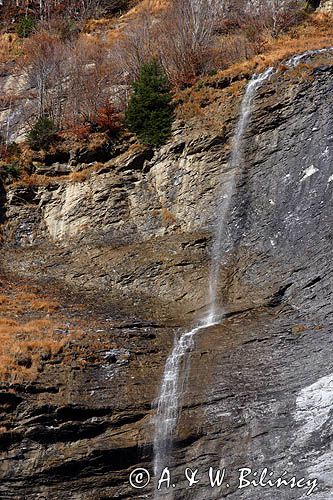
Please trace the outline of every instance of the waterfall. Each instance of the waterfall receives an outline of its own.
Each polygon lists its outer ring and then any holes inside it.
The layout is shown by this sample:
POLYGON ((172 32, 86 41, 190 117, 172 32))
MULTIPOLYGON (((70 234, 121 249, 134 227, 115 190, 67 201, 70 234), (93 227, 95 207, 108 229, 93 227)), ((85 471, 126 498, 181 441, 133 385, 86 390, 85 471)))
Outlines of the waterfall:
POLYGON ((252 104, 257 90, 266 79, 272 74, 273 68, 268 68, 266 71, 258 75, 254 75, 248 84, 245 93, 241 106, 240 113, 233 140, 231 154, 229 162, 230 177, 227 183, 221 187, 221 193, 218 206, 216 220, 216 229, 213 242, 211 261, 211 267, 209 281, 209 300, 210 308, 206 320, 207 325, 216 321, 223 316, 223 311, 218 313, 217 308, 217 292, 218 278, 220 267, 223 243, 225 239, 228 219, 228 215, 230 210, 231 200, 235 190, 236 178, 236 174, 242 166, 243 160, 243 148, 242 142, 243 136, 248 124, 251 113, 252 104))
POLYGON ((201 325, 181 335, 179 339, 175 341, 171 355, 167 359, 159 395, 158 399, 157 412, 155 419, 154 450, 154 473, 156 477, 159 473, 166 465, 171 452, 173 435, 177 422, 179 410, 179 404, 188 371, 185 366, 181 371, 182 360, 186 360, 184 355, 192 349, 195 335, 202 329, 209 325, 201 325))
MULTIPOLYGON (((253 101, 257 91, 265 80, 269 78, 273 72, 273 68, 270 68, 258 75, 254 75, 247 85, 241 106, 240 112, 234 135, 229 163, 229 178, 221 187, 215 222, 215 232, 213 240, 208 288, 209 302, 209 311, 192 330, 184 333, 175 341, 173 349, 166 362, 163 377, 157 402, 157 410, 154 420, 154 473, 157 478, 164 467, 168 466, 172 450, 173 438, 181 408, 181 402, 185 385, 189 370, 189 358, 188 353, 193 349, 195 336, 202 330, 219 323, 223 320, 224 312, 218 309, 218 281, 223 252, 227 234, 227 222, 231 207, 231 203, 236 187, 236 179, 244 163, 244 157, 243 138, 251 116, 253 101)), ((311 50, 293 56, 286 63, 288 67, 293 68, 306 58, 320 53, 333 51, 333 47, 311 50)))
POLYGON ((329 52, 333 50, 333 47, 328 47, 320 49, 308 50, 300 54, 291 57, 286 63, 288 67, 293 68, 294 68, 299 65, 302 61, 308 57, 310 57, 319 54, 329 52))
POLYGON ((154 473, 156 477, 168 463, 172 448, 173 435, 176 427, 180 408, 180 403, 183 393, 183 389, 188 373, 188 364, 189 360, 186 354, 192 350, 194 343, 194 338, 198 332, 220 322, 223 316, 221 313, 217 314, 217 288, 223 243, 230 206, 236 183, 236 174, 242 165, 243 157, 242 139, 250 118, 252 103, 258 88, 272 74, 272 68, 268 68, 263 74, 253 76, 246 88, 240 111, 239 117, 234 136, 229 164, 230 178, 226 185, 222 186, 221 200, 218 206, 215 227, 216 227, 212 252, 209 285, 209 299, 210 307, 208 313, 203 317, 198 326, 183 334, 175 341, 173 349, 166 362, 164 373, 157 402, 157 411, 154 423, 155 430, 154 439, 154 473))

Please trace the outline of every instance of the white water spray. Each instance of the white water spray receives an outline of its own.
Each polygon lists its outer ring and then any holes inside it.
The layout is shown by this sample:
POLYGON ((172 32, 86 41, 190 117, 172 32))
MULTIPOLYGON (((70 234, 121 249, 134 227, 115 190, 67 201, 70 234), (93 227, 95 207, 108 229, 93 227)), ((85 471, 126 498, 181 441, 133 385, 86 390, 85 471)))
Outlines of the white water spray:
POLYGON ((217 208, 216 225, 216 230, 213 243, 211 259, 211 266, 209 282, 209 301, 210 307, 207 319, 207 324, 216 321, 223 316, 223 311, 218 314, 217 307, 217 294, 218 278, 221 261, 223 242, 225 241, 228 217, 231 206, 231 200, 235 191, 236 181, 236 175, 239 171, 243 162, 243 146, 242 142, 244 133, 247 127, 251 114, 253 100, 257 90, 265 80, 269 78, 274 69, 269 67, 266 71, 258 75, 254 75, 248 84, 246 90, 241 106, 240 113, 234 136, 229 164, 230 177, 226 184, 221 186, 221 194, 219 198, 219 204, 217 208))
POLYGON ((230 177, 226 185, 222 186, 221 201, 217 209, 216 228, 212 252, 210 277, 209 282, 209 299, 210 307, 208 313, 202 320, 198 326, 183 334, 176 340, 171 355, 167 358, 159 396, 157 400, 157 412, 155 417, 154 454, 154 473, 156 478, 168 462, 172 449, 173 435, 177 424, 183 390, 188 373, 188 367, 189 358, 185 355, 193 349, 195 335, 200 331, 216 324, 221 320, 222 315, 217 313, 217 287, 223 242, 225 234, 227 219, 236 182, 236 173, 242 164, 243 158, 242 140, 251 114, 252 103, 257 90, 260 86, 272 74, 272 67, 261 74, 253 76, 246 88, 234 137, 229 165, 230 177))
MULTIPOLYGON (((239 119, 235 131, 229 165, 230 178, 221 188, 220 202, 217 209, 215 237, 213 241, 209 285, 209 312, 194 329, 183 334, 176 340, 171 355, 167 358, 159 396, 157 400, 157 412, 155 417, 154 454, 154 473, 157 478, 163 468, 168 465, 172 449, 173 438, 181 408, 180 404, 189 370, 189 358, 188 354, 194 346, 194 338, 198 332, 221 322, 223 318, 223 311, 217 311, 218 293, 218 279, 223 252, 223 247, 225 240, 228 216, 231 206, 231 202, 236 186, 236 175, 242 167, 244 160, 243 139, 251 114, 253 101, 257 90, 265 80, 269 78, 274 69, 270 68, 259 75, 254 75, 248 85, 242 102, 239 119)), ((333 51, 333 47, 323 49, 311 50, 292 57, 285 63, 290 67, 295 67, 306 58, 320 53, 333 51)))
POLYGON ((300 54, 291 57, 286 63, 288 67, 294 68, 298 66, 302 61, 308 57, 314 56, 322 53, 326 53, 332 51, 333 51, 333 47, 328 47, 324 48, 311 50, 308 50, 300 54))
POLYGON ((172 446, 172 439, 178 418, 180 403, 180 399, 183 393, 183 389, 188 372, 188 367, 182 365, 182 360, 186 361, 185 353, 192 350, 194 342, 194 336, 202 329, 209 325, 203 325, 197 327, 192 330, 181 335, 179 339, 175 341, 173 350, 166 362, 163 378, 158 399, 157 412, 155 419, 154 450, 154 473, 156 478, 168 463, 168 459, 170 455, 172 446))

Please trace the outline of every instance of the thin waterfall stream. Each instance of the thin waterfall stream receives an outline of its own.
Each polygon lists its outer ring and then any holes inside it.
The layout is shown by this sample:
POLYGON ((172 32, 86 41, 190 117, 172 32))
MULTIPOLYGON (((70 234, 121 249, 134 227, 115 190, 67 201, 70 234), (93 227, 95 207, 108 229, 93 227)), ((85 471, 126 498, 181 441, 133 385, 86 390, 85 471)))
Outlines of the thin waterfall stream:
MULTIPOLYGON (((243 140, 251 115, 253 102, 258 90, 265 80, 269 79, 273 72, 273 68, 269 68, 262 73, 253 76, 247 85, 241 106, 239 116, 234 135, 229 163, 229 170, 230 176, 228 181, 222 185, 217 209, 211 257, 210 271, 208 287, 209 309, 206 314, 193 329, 184 333, 175 341, 173 349, 166 362, 163 376, 158 397, 156 401, 157 409, 154 419, 154 474, 156 478, 168 464, 172 450, 173 439, 181 407, 181 402, 189 369, 189 354, 193 348, 195 336, 201 331, 209 327, 222 322, 224 317, 224 312, 218 304, 218 280, 221 262, 223 258, 223 249, 227 233, 228 216, 231 208, 231 202, 236 186, 236 179, 244 163, 243 152, 244 154, 243 140)), ((294 56, 287 61, 287 66, 296 67, 305 57, 332 50, 333 47, 309 51, 294 56)))
POLYGON ((222 255, 223 242, 227 224, 227 218, 230 208, 231 200, 235 190, 236 180, 236 174, 242 163, 242 141, 251 113, 252 103, 258 88, 272 74, 272 67, 261 74, 253 76, 247 86, 241 106, 240 113, 234 136, 231 155, 229 163, 230 178, 227 184, 222 186, 223 190, 217 210, 211 260, 209 283, 209 310, 196 327, 180 336, 175 342, 173 349, 166 362, 159 395, 157 402, 157 412, 155 417, 154 450, 154 473, 156 477, 167 464, 172 448, 173 435, 176 427, 184 385, 188 371, 186 364, 186 354, 192 350, 196 334, 201 331, 220 322, 223 317, 223 311, 217 312, 217 289, 218 277, 222 255))
POLYGON ((225 239, 229 212, 231 207, 231 200, 235 191, 236 183, 236 175, 243 163, 243 153, 242 140, 251 115, 252 105, 257 90, 265 80, 269 78, 274 69, 269 67, 266 71, 258 75, 254 75, 247 85, 242 102, 238 121, 233 140, 231 154, 229 162, 230 172, 230 178, 228 184, 222 186, 222 191, 219 197, 215 227, 215 231, 211 256, 211 267, 209 281, 209 300, 210 308, 207 316, 203 322, 208 326, 215 323, 223 316, 223 311, 218 312, 217 307, 217 294, 218 278, 223 248, 223 243, 225 239))

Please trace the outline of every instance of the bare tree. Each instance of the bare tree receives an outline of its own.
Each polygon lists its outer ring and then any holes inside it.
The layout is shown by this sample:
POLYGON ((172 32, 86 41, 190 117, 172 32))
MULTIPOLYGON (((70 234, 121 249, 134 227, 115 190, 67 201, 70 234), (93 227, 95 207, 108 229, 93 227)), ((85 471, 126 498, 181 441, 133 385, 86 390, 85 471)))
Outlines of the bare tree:
MULTIPOLYGON (((50 20, 55 15, 61 14, 75 20, 81 21, 91 17, 97 16, 101 11, 101 0, 0 0, 1 14, 8 11, 11 15, 26 14, 30 13, 41 20, 50 20)), ((115 0, 111 0, 112 4, 115 0)))
POLYGON ((175 82, 184 81, 188 81, 193 77, 204 73, 209 65, 209 59, 207 55, 214 45, 214 38, 220 17, 223 11, 223 2, 216 0, 173 0, 162 17, 159 27, 159 52, 162 63, 170 79, 175 82))
POLYGON ((114 66, 118 68, 118 76, 119 82, 128 83, 132 81, 138 77, 141 66, 156 55, 155 39, 154 32, 154 19, 148 9, 142 9, 135 18, 130 21, 126 29, 121 32, 119 39, 115 42, 112 57, 114 62, 114 66))
POLYGON ((301 0, 225 0, 224 9, 224 18, 225 26, 229 27, 232 26, 236 29, 248 30, 249 33, 257 36, 263 33, 275 37, 301 20, 304 10, 304 2, 301 0))
POLYGON ((112 79, 112 67, 107 47, 101 42, 88 36, 82 36, 78 40, 73 48, 70 60, 70 70, 68 76, 68 96, 66 106, 66 116, 70 123, 74 124, 79 122, 90 121, 96 114, 101 106, 108 100, 110 93, 110 83, 112 79))
POLYGON ((68 53, 67 47, 56 37, 44 31, 42 31, 33 36, 26 41, 24 45, 24 57, 23 62, 24 68, 31 86, 36 89, 38 106, 37 113, 38 116, 48 115, 53 118, 55 122, 59 123, 63 114, 63 100, 65 92, 65 81, 66 81, 68 53))

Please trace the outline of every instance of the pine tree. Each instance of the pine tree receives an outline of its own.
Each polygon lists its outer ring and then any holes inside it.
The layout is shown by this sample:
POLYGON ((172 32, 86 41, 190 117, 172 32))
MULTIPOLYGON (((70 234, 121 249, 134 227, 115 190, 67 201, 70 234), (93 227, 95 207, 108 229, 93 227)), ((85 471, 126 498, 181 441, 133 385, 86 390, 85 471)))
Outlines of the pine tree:
POLYGON ((171 129, 173 114, 171 100, 170 86, 167 78, 162 68, 155 60, 142 66, 138 80, 133 83, 133 91, 125 116, 125 123, 128 128, 137 135, 141 143, 153 146, 159 146, 165 143, 171 133, 171 129))
POLYGON ((28 142, 31 148, 35 150, 39 150, 47 147, 51 144, 54 139, 57 130, 55 125, 53 121, 47 117, 40 117, 36 122, 32 128, 28 131, 27 136, 28 142))

